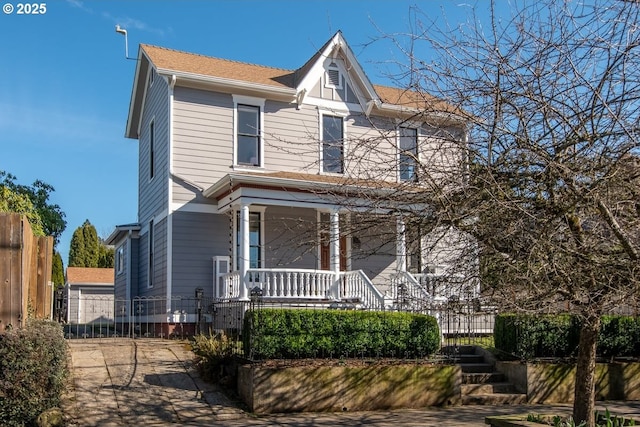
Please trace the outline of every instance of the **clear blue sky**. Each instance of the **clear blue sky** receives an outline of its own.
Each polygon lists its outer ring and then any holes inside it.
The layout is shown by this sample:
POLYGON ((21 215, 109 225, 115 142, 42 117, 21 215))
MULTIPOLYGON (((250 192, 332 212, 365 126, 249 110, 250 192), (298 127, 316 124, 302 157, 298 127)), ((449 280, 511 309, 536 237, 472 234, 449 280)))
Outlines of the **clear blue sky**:
POLYGON ((58 247, 66 268, 72 232, 88 218, 101 236, 106 238, 116 225, 135 222, 137 218, 137 141, 123 138, 136 62, 124 59, 124 37, 114 32, 116 23, 128 30, 129 56, 137 56, 138 44, 144 43, 213 56, 291 69, 298 68, 338 30, 342 31, 373 83, 392 84, 385 76, 384 61, 401 58, 391 45, 383 43, 363 46, 383 32, 409 31, 410 6, 417 4, 424 12, 438 16, 445 14, 450 24, 464 19, 473 1, 335 0, 258 1, 132 0, 93 1, 84 0, 44 0, 46 13, 39 15, 17 15, 18 1, 0 0, 0 4, 14 6, 13 14, 0 13, 0 169, 16 175, 18 183, 29 184, 38 178, 56 187, 51 199, 66 213, 67 227, 58 247))

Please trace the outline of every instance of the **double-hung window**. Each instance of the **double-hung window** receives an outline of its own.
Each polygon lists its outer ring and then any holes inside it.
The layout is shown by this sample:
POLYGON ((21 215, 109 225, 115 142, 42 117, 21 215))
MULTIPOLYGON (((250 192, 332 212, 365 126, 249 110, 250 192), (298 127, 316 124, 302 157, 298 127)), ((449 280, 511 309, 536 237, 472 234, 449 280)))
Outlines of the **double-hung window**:
POLYGON ((322 117, 322 168, 323 172, 332 173, 344 173, 344 127, 343 118, 338 116, 324 115, 322 117))
POLYGON ((237 153, 236 164, 241 165, 260 166, 260 107, 256 106, 238 104, 237 109, 237 153))
POLYGON ((242 167, 262 167, 264 160, 264 144, 263 139, 264 123, 265 99, 241 95, 233 95, 234 111, 234 139, 233 164, 242 167))
POLYGON ((155 127, 153 119, 149 125, 149 180, 153 179, 155 172, 155 127))
POLYGON ((416 128, 400 127, 399 130, 399 177, 400 181, 417 181, 417 162, 418 132, 416 128))

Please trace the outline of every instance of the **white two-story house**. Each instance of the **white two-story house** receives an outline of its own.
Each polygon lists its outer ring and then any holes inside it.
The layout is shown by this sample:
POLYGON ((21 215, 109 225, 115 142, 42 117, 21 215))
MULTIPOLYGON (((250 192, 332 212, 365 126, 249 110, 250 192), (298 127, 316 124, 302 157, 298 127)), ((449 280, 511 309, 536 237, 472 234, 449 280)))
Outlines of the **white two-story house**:
POLYGON ((393 305, 399 282, 418 286, 411 292, 428 292, 419 287, 419 275, 438 273, 447 258, 408 243, 403 215, 394 215, 398 191, 423 191, 418 171, 428 157, 445 157, 432 139, 441 128, 463 140, 466 125, 450 106, 413 92, 372 84, 340 31, 298 69, 288 70, 221 59, 146 45, 140 45, 125 135, 139 141, 138 222, 117 227, 107 242, 116 246, 115 298, 192 296, 201 287, 205 295, 222 300, 247 300, 258 287, 266 300, 315 302, 350 301, 373 309, 393 305), (373 227, 356 227, 365 215, 377 217, 373 227))

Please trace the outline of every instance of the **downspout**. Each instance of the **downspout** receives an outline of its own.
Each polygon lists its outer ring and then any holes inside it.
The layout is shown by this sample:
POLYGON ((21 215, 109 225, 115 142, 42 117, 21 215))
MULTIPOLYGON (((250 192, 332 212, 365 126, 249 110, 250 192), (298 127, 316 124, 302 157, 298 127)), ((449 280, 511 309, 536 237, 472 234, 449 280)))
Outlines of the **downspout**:
POLYGON ((169 311, 172 309, 171 305, 172 291, 173 241, 172 237, 173 233, 173 202, 172 179, 174 173, 173 166, 173 143, 174 97, 174 90, 177 78, 173 74, 169 80, 168 93, 168 135, 169 139, 168 156, 169 171, 168 176, 168 194, 167 235, 166 239, 167 243, 167 272, 166 285, 167 295, 166 310, 169 311))

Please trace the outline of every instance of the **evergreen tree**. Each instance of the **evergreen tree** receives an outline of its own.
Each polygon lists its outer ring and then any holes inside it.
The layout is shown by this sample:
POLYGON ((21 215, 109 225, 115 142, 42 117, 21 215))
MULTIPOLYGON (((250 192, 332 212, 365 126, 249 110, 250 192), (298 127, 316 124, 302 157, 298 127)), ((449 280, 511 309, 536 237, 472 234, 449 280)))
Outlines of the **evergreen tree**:
POLYGON ((71 241, 69 256, 69 266, 76 267, 84 267, 113 268, 114 264, 114 249, 103 242, 98 236, 95 228, 87 219, 83 224, 74 231, 71 241))
POLYGON ((99 249, 99 254, 98 267, 103 268, 114 268, 115 249, 111 246, 106 245, 101 239, 99 249))
POLYGON ((84 238, 83 227, 81 226, 76 229, 73 234, 70 244, 68 267, 85 267, 87 262, 86 261, 86 252, 84 238))
POLYGON ((55 251, 53 260, 52 265, 52 279, 51 279, 54 284, 54 288, 58 288, 64 286, 64 269, 62 257, 58 251, 55 251))
POLYGON ((100 244, 98 237, 97 232, 95 228, 89 221, 90 220, 85 220, 82 226, 82 232, 84 237, 85 253, 85 267, 98 267, 98 263, 100 252, 99 248, 100 244))

